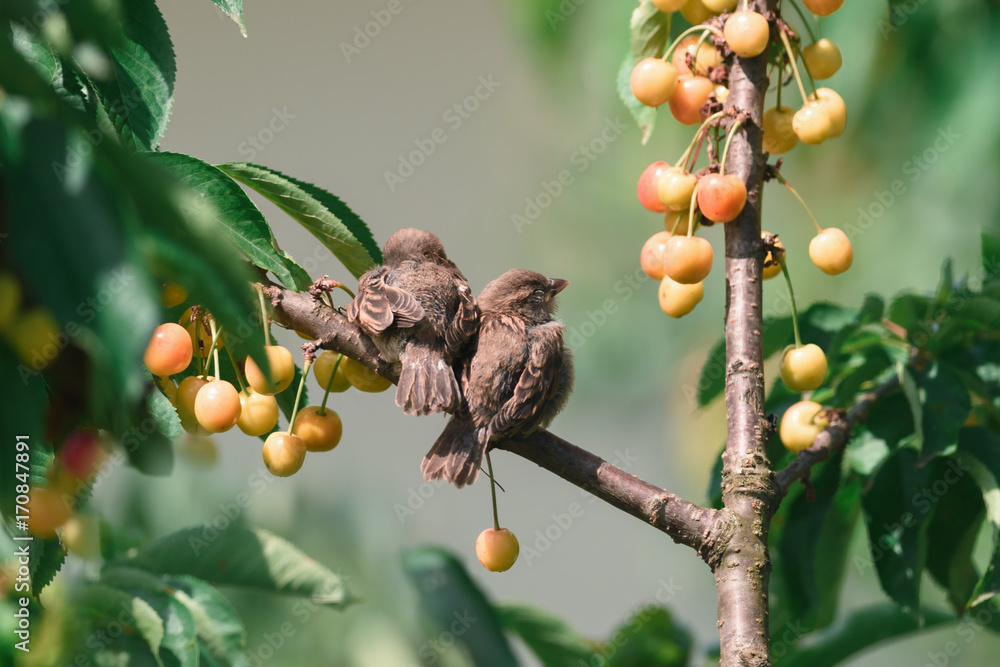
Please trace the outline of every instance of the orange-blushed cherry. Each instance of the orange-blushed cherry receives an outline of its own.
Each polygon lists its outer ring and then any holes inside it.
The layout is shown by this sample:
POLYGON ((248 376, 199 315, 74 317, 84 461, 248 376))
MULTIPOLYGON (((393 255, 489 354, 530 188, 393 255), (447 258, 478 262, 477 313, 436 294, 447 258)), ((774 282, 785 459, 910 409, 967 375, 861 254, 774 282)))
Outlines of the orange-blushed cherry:
POLYGON ((830 118, 832 126, 831 139, 841 135, 845 128, 847 120, 847 108, 841 96, 836 92, 829 88, 818 88, 813 96, 810 96, 810 100, 817 102, 826 110, 830 118))
POLYGON ((671 233, 664 231, 656 233, 645 242, 640 253, 640 265, 643 271, 651 278, 655 280, 662 280, 666 273, 664 262, 667 243, 672 237, 671 233))
POLYGON ((659 304, 664 313, 674 318, 679 318, 691 312, 704 297, 704 287, 702 282, 691 284, 682 284, 675 281, 666 275, 662 280, 658 292, 659 304))
POLYGON ((187 331, 182 326, 172 323, 165 323, 158 326, 153 333, 144 354, 144 360, 145 364, 152 374, 161 377, 167 377, 179 373, 187 368, 193 358, 193 348, 191 339, 187 331))
MULTIPOLYGON (((770 279, 775 277, 781 273, 781 266, 773 256, 772 252, 768 250, 764 263, 762 274, 763 279, 770 279)), ((776 239, 774 244, 779 250, 779 254, 784 255, 784 247, 780 240, 776 239)), ((768 235, 768 232, 762 230, 762 238, 768 235)))
POLYGON ((678 122, 685 125, 696 125, 702 123, 702 108, 709 99, 715 88, 715 83, 703 76, 681 76, 678 80, 677 87, 669 102, 669 106, 671 113, 678 122))
POLYGON ((819 16, 829 16, 840 8, 843 4, 845 0, 803 0, 803 5, 811 12, 819 16))
POLYGON ((271 474, 280 477, 289 477, 300 470, 304 462, 307 450, 302 440, 297 435, 292 435, 285 431, 276 431, 267 437, 262 450, 262 454, 265 465, 271 474))
POLYGON ((665 230, 674 234, 681 235, 687 234, 690 217, 690 210, 686 208, 685 210, 672 211, 668 210, 665 214, 664 219, 665 230))
POLYGON ((361 391, 372 393, 378 393, 386 390, 392 385, 391 381, 377 374, 366 366, 352 359, 345 357, 340 365, 344 370, 345 375, 352 386, 361 391))
POLYGON ((72 516, 71 497, 55 489, 40 487, 34 487, 29 490, 26 506, 27 512, 27 530, 32 536, 48 539, 56 536, 56 531, 72 516))
POLYGON ((723 31, 727 43, 736 55, 743 58, 751 58, 760 54, 766 49, 770 39, 770 28, 766 18, 759 13, 751 10, 743 10, 732 13, 727 19, 723 31))
POLYGON ((677 11, 681 9, 688 0, 652 0, 653 4, 662 12, 668 13, 677 11))
POLYGON ((828 367, 827 360, 823 351, 820 347, 814 344, 809 344, 799 347, 790 344, 783 351, 780 358, 779 371, 783 382, 788 388, 798 392, 810 391, 819 387, 826 378, 828 367))
POLYGON ((739 216, 745 206, 747 198, 747 192, 745 182, 739 177, 732 174, 713 174, 705 175, 698 183, 697 202, 699 209, 706 218, 718 223, 730 222, 739 216))
POLYGON ((708 275, 711 269, 714 256, 711 244, 705 239, 700 237, 674 236, 668 241, 664 257, 664 263, 667 276, 679 283, 688 285, 700 282, 708 275))
POLYGON ((663 161, 657 161, 649 165, 643 172, 638 180, 637 191, 639 200, 643 207, 653 212, 664 213, 667 209, 665 205, 660 201, 658 193, 658 183, 660 175, 672 166, 663 161))
POLYGON ((277 402, 274 396, 260 394, 249 388, 239 394, 241 409, 236 425, 245 434, 251 436, 259 436, 268 433, 276 426, 279 416, 279 410, 277 402))
POLYGON ((809 247, 809 255, 814 264, 824 272, 830 275, 836 275, 844 272, 850 267, 853 261, 853 248, 846 234, 840 228, 826 228, 811 240, 809 247))
POLYGON ((807 102, 807 103, 794 114, 792 122, 793 130, 800 141, 808 145, 816 145, 821 143, 832 136, 834 128, 832 120, 826 107, 817 101, 807 102))
POLYGON ((727 11, 731 11, 737 7, 738 0, 702 0, 703 5, 710 11, 714 13, 721 13, 727 11))
POLYGON ((635 97, 643 104, 650 107, 657 107, 667 102, 673 94, 676 88, 678 75, 676 68, 670 63, 657 58, 650 57, 642 60, 634 67, 630 77, 630 87, 635 97))
POLYGON ((688 0, 680 10, 682 15, 687 21, 693 25, 697 25, 705 22, 713 16, 712 11, 707 8, 702 0, 688 0))
POLYGON ((343 367, 343 361, 337 366, 337 360, 340 356, 339 354, 329 350, 324 350, 316 359, 312 365, 314 376, 322 389, 326 390, 328 386, 331 392, 341 393, 350 388, 351 384, 344 374, 343 367), (331 375, 335 366, 338 368, 331 384, 331 375))
POLYGON ((201 426, 210 433, 219 433, 227 431, 235 426, 241 413, 241 402, 239 393, 229 381, 215 379, 209 382, 198 391, 195 399, 194 410, 196 419, 201 426))
POLYGON ((161 303, 166 308, 173 308, 185 302, 188 296, 187 290, 181 285, 174 283, 166 283, 161 290, 161 303))
POLYGON ((841 67, 843 62, 841 51, 833 41, 823 38, 802 49, 801 53, 803 60, 810 75, 814 80, 822 80, 832 77, 841 67))
POLYGON ((58 343, 60 327, 50 312, 43 307, 39 306, 19 314, 8 328, 7 333, 8 341, 21 361, 37 370, 42 370, 57 356, 60 349, 58 343))
POLYGON ((188 376, 182 380, 178 386, 175 401, 176 408, 181 424, 185 431, 194 434, 203 432, 195 415, 195 406, 197 395, 204 386, 208 384, 208 379, 203 376, 188 376))
POLYGON ((22 292, 20 284, 16 277, 7 271, 0 274, 0 331, 6 331, 16 319, 16 316, 20 309, 22 298, 22 292))
POLYGON ((789 107, 771 107, 764 112, 762 120, 763 132, 763 149, 770 154, 775 155, 787 152, 796 146, 799 140, 793 128, 793 118, 796 112, 789 107))
POLYGON ((295 364, 291 353, 286 347, 275 345, 267 345, 265 351, 270 368, 270 376, 265 376, 259 366, 252 358, 248 357, 245 363, 245 374, 249 385, 258 393, 269 395, 273 395, 285 390, 293 382, 295 371, 295 364))
POLYGON ((708 41, 702 41, 698 35, 692 35, 683 39, 676 48, 671 60, 679 76, 690 76, 694 74, 707 76, 710 68, 719 67, 723 65, 723 59, 717 48, 708 41), (687 58, 689 54, 694 56, 694 73, 687 64, 687 58))
POLYGON ((478 559, 487 570, 494 572, 502 572, 510 569, 517 560, 519 553, 519 544, 515 536, 509 529, 504 528, 494 529, 483 530, 478 537, 476 543, 476 551, 478 559))
POLYGON ((298 411, 292 433, 300 438, 309 452, 325 452, 334 449, 340 442, 343 431, 343 425, 338 413, 331 409, 318 406, 308 406, 298 411))
POLYGON ((697 178, 682 168, 676 167, 670 167, 662 172, 657 182, 657 190, 660 200, 668 209, 677 211, 689 208, 694 190, 697 183, 697 178))
POLYGON ((812 446, 819 433, 826 428, 829 422, 823 413, 823 407, 818 403, 810 401, 801 401, 790 406, 783 415, 779 428, 779 436, 784 446, 792 452, 799 452, 812 446))

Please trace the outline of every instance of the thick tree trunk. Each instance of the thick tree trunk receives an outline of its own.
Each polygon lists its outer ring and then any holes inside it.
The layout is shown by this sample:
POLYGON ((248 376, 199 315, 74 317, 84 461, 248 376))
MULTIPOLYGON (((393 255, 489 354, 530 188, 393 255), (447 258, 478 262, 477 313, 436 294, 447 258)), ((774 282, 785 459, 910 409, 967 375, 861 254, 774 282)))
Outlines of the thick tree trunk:
MULTIPOLYGON (((729 96, 726 106, 749 114, 750 122, 744 122, 734 137, 725 170, 741 177, 747 184, 748 202, 738 219, 725 225, 726 305, 725 323, 726 365, 727 446, 723 455, 722 496, 726 508, 735 517, 736 530, 714 571, 716 581, 722 667, 770 666, 767 592, 771 565, 767 545, 772 503, 776 496, 774 473, 765 451, 768 429, 764 409, 764 386, 762 340, 762 246, 760 226, 764 169, 761 126, 764 95, 767 87, 766 53, 750 60, 735 58, 729 72, 729 96)), ((753 0, 750 8, 765 14, 770 9, 765 0, 753 0)))

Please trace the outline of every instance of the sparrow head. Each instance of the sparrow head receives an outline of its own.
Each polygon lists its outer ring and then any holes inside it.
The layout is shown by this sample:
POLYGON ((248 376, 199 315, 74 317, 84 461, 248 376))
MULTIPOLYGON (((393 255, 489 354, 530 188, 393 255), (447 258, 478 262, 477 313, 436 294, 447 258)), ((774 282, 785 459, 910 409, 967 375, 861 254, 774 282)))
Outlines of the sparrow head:
POLYGON ((414 228, 403 228, 393 233, 387 241, 384 250, 384 264, 391 266, 396 266, 406 260, 421 259, 438 262, 448 261, 442 242, 437 236, 429 232, 414 228))
POLYGON ((493 312, 518 316, 525 320, 529 324, 541 324, 550 321, 557 307, 555 297, 560 292, 568 285, 569 281, 561 279, 550 279, 539 273, 522 269, 514 269, 505 273, 487 285, 477 299, 482 312, 493 312))

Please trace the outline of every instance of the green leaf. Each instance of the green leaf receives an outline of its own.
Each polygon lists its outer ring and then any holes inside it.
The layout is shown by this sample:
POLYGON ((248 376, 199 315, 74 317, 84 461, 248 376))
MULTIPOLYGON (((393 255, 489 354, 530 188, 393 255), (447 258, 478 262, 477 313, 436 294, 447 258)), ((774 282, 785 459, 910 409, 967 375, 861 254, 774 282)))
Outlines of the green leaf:
MULTIPOLYGON (((607 658, 606 667, 687 667, 690 662, 693 639, 690 633, 674 621, 669 611, 661 607, 648 606, 643 608, 618 629, 609 640, 607 650, 598 650, 607 658)), ((581 663, 571 663, 575 666, 581 663)))
POLYGON ((636 64, 632 54, 628 53, 619 69, 617 77, 617 87, 620 98, 635 120, 640 132, 641 144, 645 146, 652 135, 655 124, 657 109, 643 104, 635 97, 631 89, 630 81, 631 73, 636 64))
POLYGON ((496 606, 496 612, 502 626, 508 631, 519 635, 544 665, 566 665, 589 664, 595 657, 593 644, 577 633, 563 621, 552 614, 527 605, 517 604, 504 604, 496 606))
POLYGON ((982 265, 984 276, 984 282, 1000 275, 1000 236, 988 232, 984 230, 981 235, 982 253, 982 265))
POLYGON ((190 156, 176 153, 161 152, 149 155, 153 159, 176 174, 183 184, 194 192, 195 196, 187 202, 190 207, 203 210, 214 218, 227 235, 231 243, 259 267, 271 272, 284 286, 297 291, 306 291, 313 282, 306 272, 286 253, 280 249, 268 224, 259 210, 242 189, 227 175, 215 167, 190 156))
MULTIPOLYGON (((949 456, 948 460, 955 468, 942 470, 939 478, 950 487, 945 494, 939 496, 933 514, 927 527, 928 546, 927 563, 928 572, 947 593, 949 601, 959 616, 963 614, 979 579, 972 559, 975 543, 985 515, 985 507, 980 489, 971 476, 965 474, 958 459, 949 456)), ((946 460, 940 460, 938 467, 948 466, 946 460)))
POLYGON ((844 620, 818 636, 805 647, 797 647, 783 656, 773 655, 773 667, 832 667, 843 664, 852 656, 886 641, 955 621, 954 615, 928 608, 921 610, 919 614, 908 613, 891 604, 879 604, 853 611, 844 620))
POLYGON ((31 593, 36 597, 53 581, 65 562, 67 555, 66 549, 57 537, 43 540, 36 539, 33 543, 31 554, 31 593))
POLYGON ((13 38, 12 43, 17 52, 36 69, 41 76, 53 83, 61 70, 59 60, 49 44, 42 40, 40 31, 33 33, 20 24, 11 24, 13 38))
POLYGON ((650 0, 640 0, 640 4, 633 12, 630 23, 630 53, 634 62, 637 63, 647 57, 660 57, 664 55, 669 37, 672 13, 661 12, 650 0))
POLYGON ((429 626, 428 637, 436 638, 444 629, 449 629, 455 637, 455 643, 463 647, 476 667, 514 667, 518 664, 507 641, 495 610, 458 560, 443 550, 429 547, 409 550, 403 553, 403 567, 414 586, 419 597, 421 610, 429 626))
POLYGON ((341 577, 308 556, 288 542, 266 531, 234 524, 221 531, 203 526, 185 529, 156 540, 134 556, 125 560, 120 564, 158 574, 192 576, 218 586, 242 587, 307 598, 318 604, 342 609, 354 601, 346 589, 341 577))
POLYGON ((925 526, 931 507, 919 493, 928 469, 916 470, 917 452, 911 448, 900 448, 879 468, 870 487, 866 491, 862 501, 868 530, 870 554, 868 559, 856 555, 854 561, 860 573, 874 565, 883 589, 890 598, 910 613, 919 613, 920 583, 925 561, 926 545, 925 526))
POLYGON ((101 583, 95 583, 84 587, 76 592, 73 597, 74 608, 81 617, 87 619, 92 627, 96 629, 112 622, 118 622, 119 615, 129 619, 130 623, 146 643, 157 665, 162 667, 163 663, 158 654, 165 634, 164 621, 152 606, 142 598, 117 588, 101 583))
POLYGON ((945 366, 937 362, 931 362, 924 369, 912 372, 919 390, 919 396, 922 412, 922 425, 923 445, 921 464, 925 464, 933 457, 952 453, 957 449, 958 433, 971 410, 971 402, 968 390, 960 378, 945 366))
POLYGON ((127 0, 124 4, 123 26, 125 37, 122 44, 111 48, 110 53, 114 75, 106 82, 96 81, 102 104, 124 145, 137 150, 155 150, 163 137, 171 111, 176 70, 173 47, 166 24, 154 0, 127 0))
POLYGON ((195 629, 201 645, 200 656, 203 662, 209 656, 230 667, 242 667, 248 664, 246 653, 246 632, 242 622, 230 603, 217 589, 194 577, 168 577, 165 582, 170 589, 172 595, 189 609, 195 624, 195 629))
POLYGON ((979 487, 986 510, 986 515, 993 527, 994 539, 993 554, 986 570, 976 585, 968 605, 971 609, 986 604, 995 605, 995 598, 1000 592, 1000 435, 984 427, 968 427, 961 430, 959 438, 959 460, 966 468, 979 487))
POLYGON ((226 174, 250 187, 275 204, 301 224, 342 262, 355 277, 359 277, 370 268, 382 261, 381 253, 368 227, 350 208, 334 195, 311 184, 300 181, 269 168, 247 163, 228 163, 217 166, 226 174))
POLYGON ((243 36, 247 38, 247 31, 244 23, 243 12, 243 4, 242 0, 211 0, 216 5, 238 25, 243 36))

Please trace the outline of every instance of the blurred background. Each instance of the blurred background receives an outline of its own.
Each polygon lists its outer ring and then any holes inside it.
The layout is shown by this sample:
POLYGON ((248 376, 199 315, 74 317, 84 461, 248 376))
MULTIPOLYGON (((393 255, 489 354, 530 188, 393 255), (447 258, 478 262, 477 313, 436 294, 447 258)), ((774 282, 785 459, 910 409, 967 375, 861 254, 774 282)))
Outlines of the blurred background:
MULTIPOLYGON (((725 437, 722 403, 696 411, 695 388, 705 353, 721 335, 724 286, 720 251, 701 306, 682 320, 670 320, 658 309, 656 284, 638 270, 639 247, 663 222, 639 206, 635 192, 637 177, 651 161, 675 161, 693 134, 661 110, 655 134, 646 146, 617 95, 614 78, 628 47, 628 21, 634 3, 591 0, 429 0, 246 3, 247 38, 207 1, 160 2, 178 55, 175 105, 163 149, 190 153, 212 163, 240 160, 260 163, 335 192, 369 223, 380 245, 399 226, 421 226, 439 235, 476 290, 510 267, 526 267, 573 282, 559 299, 577 366, 577 391, 551 430, 637 475, 703 504, 712 466, 725 437)), ((194 523, 220 521, 240 492, 252 498, 243 518, 287 537, 344 577, 363 603, 346 610, 296 614, 291 602, 233 595, 253 651, 286 622, 295 632, 268 665, 419 665, 416 650, 423 641, 414 595, 399 565, 402 548, 435 543, 455 551, 494 600, 529 602, 557 614, 586 636, 602 638, 666 588, 671 610, 693 633, 701 650, 718 641, 713 578, 692 552, 516 456, 496 455, 501 522, 516 533, 523 547, 520 562, 503 576, 486 572, 475 560, 474 539, 492 520, 486 482, 461 491, 422 483, 419 461, 445 423, 442 418, 405 418, 390 394, 345 393, 330 399, 344 421, 344 440, 332 454, 316 456, 291 480, 264 474, 258 440, 231 433, 218 437, 219 459, 208 467, 189 457, 169 479, 148 478, 121 467, 97 486, 94 503, 111 521, 151 538, 194 523), (579 504, 569 526, 563 516, 579 504)), ((854 266, 844 276, 826 277, 805 258, 813 225, 787 190, 767 188, 764 228, 782 237, 800 305, 822 300, 857 306, 865 294, 934 289, 943 258, 952 257, 958 275, 978 267, 980 228, 997 225, 1000 202, 1000 3, 984 0, 904 3, 893 26, 884 0, 848 0, 844 9, 820 23, 820 32, 841 46, 845 66, 828 84, 840 92, 850 109, 846 134, 820 147, 801 146, 786 156, 784 171, 825 226, 843 227, 854 243, 854 266)), ((325 274, 350 282, 350 275, 307 232, 256 196, 283 247, 315 277, 325 274)), ((956 634, 952 626, 863 654, 851 666, 922 664, 956 634)), ((843 604, 850 608, 883 597, 871 568, 850 568, 843 604)), ((949 664, 987 665, 1000 649, 1000 639, 983 632, 949 664)), ((787 290, 776 280, 765 285, 764 314, 787 314, 787 290)), ((283 345, 299 345, 293 333, 275 331, 283 345)), ((866 553, 864 529, 856 535, 855 553, 866 553)), ((444 653, 441 664, 462 664, 444 653)), ((784 99, 798 102, 793 86, 784 99)))

